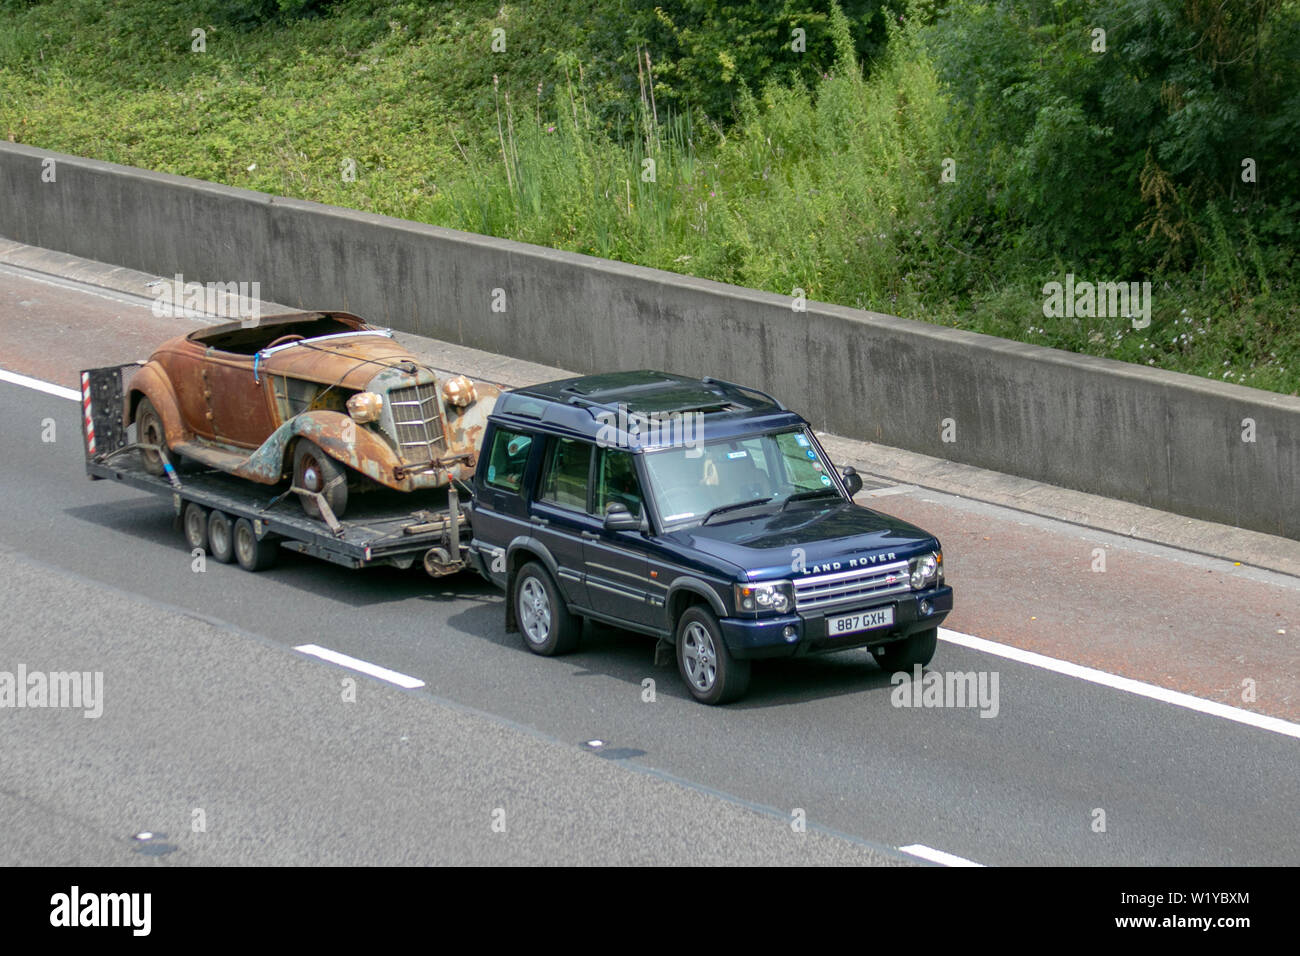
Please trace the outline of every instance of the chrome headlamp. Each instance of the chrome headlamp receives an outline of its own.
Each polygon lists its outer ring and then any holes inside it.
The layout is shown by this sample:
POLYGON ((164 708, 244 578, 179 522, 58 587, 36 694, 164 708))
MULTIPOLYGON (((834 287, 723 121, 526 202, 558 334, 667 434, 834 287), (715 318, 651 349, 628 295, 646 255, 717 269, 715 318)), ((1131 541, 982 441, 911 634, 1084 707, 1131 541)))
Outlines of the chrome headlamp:
POLYGON ((793 584, 788 580, 768 582, 740 584, 735 584, 735 600, 737 609, 744 613, 760 613, 765 612, 786 613, 794 607, 793 584))
POLYGON ((348 398, 346 404, 349 415, 356 422, 362 424, 377 421, 380 417, 383 407, 383 397, 377 393, 369 392, 359 392, 348 398))
POLYGON ((910 585, 913 590, 923 590, 942 582, 942 556, 941 552, 936 551, 913 558, 909 562, 910 585))

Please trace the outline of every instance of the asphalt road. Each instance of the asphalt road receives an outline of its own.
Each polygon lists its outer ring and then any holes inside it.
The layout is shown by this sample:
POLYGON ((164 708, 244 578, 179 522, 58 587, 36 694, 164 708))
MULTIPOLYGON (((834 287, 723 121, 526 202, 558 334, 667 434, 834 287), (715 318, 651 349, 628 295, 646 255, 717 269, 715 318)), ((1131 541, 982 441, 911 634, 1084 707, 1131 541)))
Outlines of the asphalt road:
POLYGON ((690 701, 673 668, 652 667, 652 641, 607 628, 589 628, 580 652, 560 659, 537 659, 503 631, 501 596, 469 574, 437 584, 415 571, 350 571, 285 553, 280 567, 259 575, 211 562, 197 573, 174 525, 169 502, 83 476, 77 403, 0 382, 0 596, 0 669, 103 671, 105 716, 93 721, 69 710, 0 710, 0 806, 7 823, 0 845, 2 863, 145 862, 893 862, 893 848, 919 844, 985 864, 1297 864, 1300 860, 1299 741, 944 642, 932 669, 998 674, 997 717, 973 709, 893 707, 890 681, 865 652, 756 666, 751 695, 736 706, 706 709, 690 701), (343 671, 292 649, 317 644, 423 680, 426 687, 410 691, 358 676, 356 703, 341 700, 343 671), (168 834, 143 844, 129 838, 138 828, 168 834), (796 809, 810 821, 806 834, 789 826, 796 809), (604 760, 581 746, 595 737, 604 741, 604 760), (206 832, 194 833, 195 809, 204 809, 206 832), (493 811, 506 821, 506 833, 492 832, 493 811))

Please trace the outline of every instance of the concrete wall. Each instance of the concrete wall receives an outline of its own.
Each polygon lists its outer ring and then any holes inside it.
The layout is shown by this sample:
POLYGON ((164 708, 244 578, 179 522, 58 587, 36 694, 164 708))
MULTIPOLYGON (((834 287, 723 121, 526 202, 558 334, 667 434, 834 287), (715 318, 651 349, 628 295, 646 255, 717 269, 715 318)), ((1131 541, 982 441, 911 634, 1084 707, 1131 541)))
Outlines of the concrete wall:
POLYGON ((810 303, 806 313, 794 313, 784 297, 604 260, 0 143, 0 236, 137 269, 199 281, 259 281, 263 298, 314 308, 346 308, 380 324, 518 357, 585 371, 649 367, 728 378, 776 393, 821 429, 1257 531, 1300 539, 1300 399, 846 308, 810 303), (42 160, 54 158, 56 182, 42 182, 42 160), (1242 442, 1244 418, 1255 419, 1257 441, 1242 442), (942 442, 942 421, 955 421, 956 442, 942 442), (504 290, 506 312, 493 312, 495 289, 504 290))

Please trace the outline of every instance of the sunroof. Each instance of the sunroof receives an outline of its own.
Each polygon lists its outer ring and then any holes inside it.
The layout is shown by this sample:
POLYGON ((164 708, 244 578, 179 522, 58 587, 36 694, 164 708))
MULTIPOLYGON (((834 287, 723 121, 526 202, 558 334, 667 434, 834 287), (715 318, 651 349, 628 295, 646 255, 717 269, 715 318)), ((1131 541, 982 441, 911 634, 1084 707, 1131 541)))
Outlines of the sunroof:
POLYGON ((650 387, 660 386, 677 381, 674 377, 650 371, 630 371, 609 373, 587 376, 564 389, 569 392, 586 397, 593 397, 605 392, 619 392, 650 387))

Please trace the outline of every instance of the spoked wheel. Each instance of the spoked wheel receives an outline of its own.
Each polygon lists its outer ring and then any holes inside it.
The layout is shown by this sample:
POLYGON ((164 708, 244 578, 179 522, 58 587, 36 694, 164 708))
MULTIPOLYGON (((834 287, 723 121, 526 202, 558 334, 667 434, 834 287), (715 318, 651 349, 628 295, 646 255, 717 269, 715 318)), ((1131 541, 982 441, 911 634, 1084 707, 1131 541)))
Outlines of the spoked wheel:
MULTIPOLYGON (((165 430, 160 416, 148 398, 142 398, 136 411, 137 443, 165 448, 165 430)), ((165 473, 162 455, 158 451, 141 449, 140 453, 144 467, 148 473, 159 476, 165 473)))
POLYGON ((735 659, 728 649, 715 616, 703 606, 693 606, 684 612, 678 622, 676 644, 679 671, 696 701, 707 704, 720 704, 735 700, 743 696, 748 686, 751 670, 749 661, 735 659))
MULTIPOLYGON (((301 440, 296 447, 294 457, 294 485, 307 491, 322 494, 336 518, 341 518, 347 506, 348 490, 344 467, 326 454, 315 444, 306 440, 301 440)), ((304 512, 312 517, 323 518, 317 499, 300 493, 299 498, 304 512)))
POLYGON ((568 653, 577 646, 582 621, 570 614, 564 601, 544 568, 535 562, 529 562, 517 573, 515 585, 515 601, 516 617, 526 645, 530 651, 545 656, 568 653))
POLYGON ((267 569, 275 563, 279 548, 278 543, 274 537, 268 535, 259 540, 251 522, 245 518, 241 518, 234 524, 233 543, 235 556, 240 566, 246 570, 255 572, 267 569))

